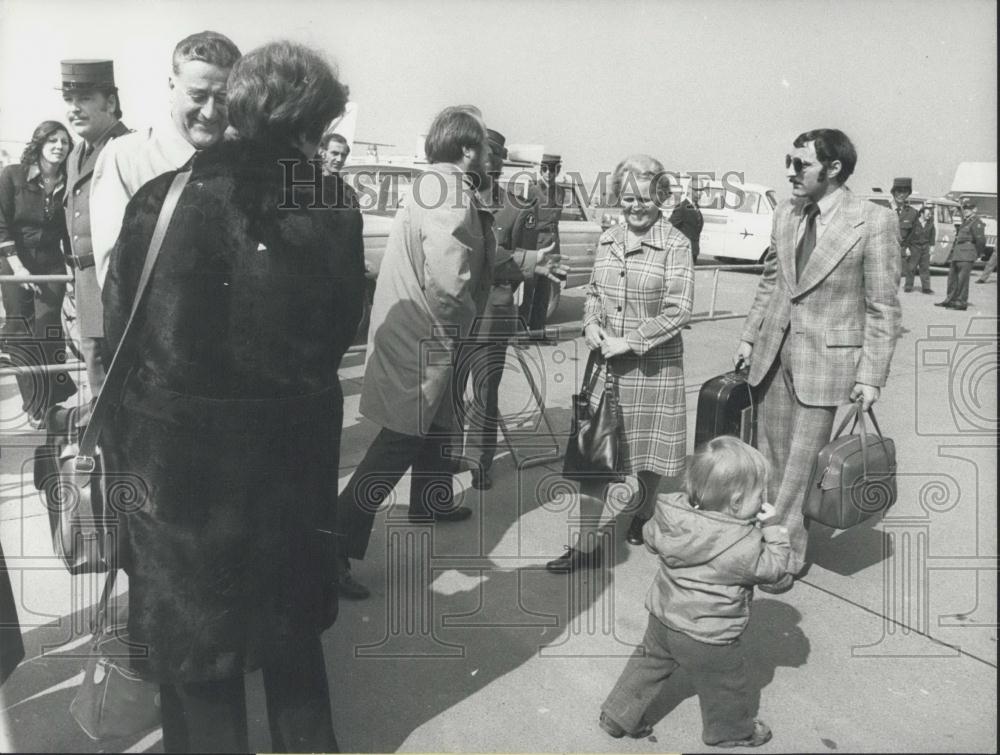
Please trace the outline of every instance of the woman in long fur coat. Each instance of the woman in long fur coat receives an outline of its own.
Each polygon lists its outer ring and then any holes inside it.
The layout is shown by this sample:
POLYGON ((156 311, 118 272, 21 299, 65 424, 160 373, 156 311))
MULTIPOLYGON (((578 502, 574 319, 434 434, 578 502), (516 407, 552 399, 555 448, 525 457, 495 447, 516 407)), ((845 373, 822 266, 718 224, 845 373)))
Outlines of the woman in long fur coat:
MULTIPOLYGON (((330 67, 314 52, 293 43, 275 43, 250 52, 233 67, 228 89, 229 118, 240 137, 197 154, 137 315, 138 345, 122 400, 102 443, 110 480, 122 527, 122 563, 129 576, 129 639, 142 649, 133 667, 161 684, 164 745, 166 751, 247 751, 243 674, 263 667, 273 750, 336 752, 320 634, 335 618, 334 568, 325 513, 335 497, 343 402, 337 370, 360 320, 363 289, 362 220, 335 176, 311 185, 314 157, 324 127, 344 109, 345 93, 330 67)), ((106 334, 112 347, 121 341, 158 214, 175 173, 168 173, 143 186, 128 207, 104 288, 106 334)))

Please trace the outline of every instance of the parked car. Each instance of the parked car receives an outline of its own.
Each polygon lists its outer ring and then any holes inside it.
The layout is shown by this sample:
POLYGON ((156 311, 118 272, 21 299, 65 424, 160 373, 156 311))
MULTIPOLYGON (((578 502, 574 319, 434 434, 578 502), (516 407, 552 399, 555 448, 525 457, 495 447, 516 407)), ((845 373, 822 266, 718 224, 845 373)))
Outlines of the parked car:
MULTIPOLYGON (((358 193, 364 220, 365 265, 368 282, 367 306, 370 307, 392 220, 402 201, 410 192, 415 178, 426 170, 426 163, 407 162, 354 163, 343 167, 342 176, 358 193)), ((563 213, 559 225, 561 253, 568 277, 560 288, 554 290, 549 302, 548 316, 552 315, 559 305, 561 288, 585 285, 589 280, 593 268, 597 245, 601 230, 600 224, 593 219, 591 210, 582 201, 582 187, 570 181, 562 181, 561 185, 565 188, 563 213)), ((524 196, 533 173, 520 164, 507 167, 500 180, 508 188, 524 196)), ((359 330, 358 342, 364 342, 368 325, 367 309, 359 330)))
MULTIPOLYGON (((910 195, 908 203, 919 212, 926 203, 934 206, 934 221, 936 229, 936 238, 934 247, 931 251, 930 260, 930 265, 941 266, 947 265, 947 259, 954 241, 955 229, 961 222, 961 212, 959 203, 946 197, 928 197, 915 193, 910 195)), ((890 195, 879 192, 868 194, 861 194, 860 196, 884 207, 891 207, 890 195)))

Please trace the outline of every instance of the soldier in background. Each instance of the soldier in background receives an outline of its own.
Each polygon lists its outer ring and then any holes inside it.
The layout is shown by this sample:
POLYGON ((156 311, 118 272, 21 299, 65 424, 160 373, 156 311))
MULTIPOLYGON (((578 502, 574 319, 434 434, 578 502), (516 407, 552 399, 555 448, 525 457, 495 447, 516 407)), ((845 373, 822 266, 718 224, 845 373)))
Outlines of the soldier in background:
POLYGON ((986 244, 984 223, 978 215, 975 202, 969 198, 965 198, 961 201, 963 220, 957 230, 949 258, 950 266, 946 298, 934 306, 966 311, 968 304, 969 279, 973 265, 985 252, 986 244))
MULTIPOLYGON (((914 255, 912 248, 912 235, 917 222, 917 211, 906 202, 912 191, 912 179, 908 177, 898 177, 894 179, 891 191, 891 204, 898 216, 900 229, 900 248, 901 252, 900 271, 907 271, 911 264, 911 259, 914 255)), ((903 290, 912 292, 912 276, 911 285, 903 290)))
POLYGON ((914 226, 909 237, 911 244, 911 254, 904 269, 905 276, 904 291, 908 292, 913 290, 915 274, 919 273, 922 294, 933 294, 930 284, 930 274, 929 270, 930 250, 934 246, 936 238, 936 230, 933 219, 934 211, 934 206, 925 203, 918 214, 918 221, 914 226))
MULTIPOLYGON (((67 160, 66 221, 72 252, 68 262, 74 271, 75 300, 81 340, 81 349, 86 367, 91 397, 96 398, 102 386, 112 357, 104 337, 103 309, 96 271, 91 235, 90 200, 91 181, 99 154, 110 140, 130 131, 120 120, 122 113, 111 60, 62 60, 62 98, 66 104, 68 124, 80 138, 67 160)), ((78 421, 80 428, 89 423, 90 411, 88 406, 81 411, 78 421)))
POLYGON ((504 136, 495 130, 487 129, 490 148, 487 194, 483 199, 494 213, 494 231, 497 241, 497 252, 493 268, 493 279, 486 311, 473 327, 468 344, 463 347, 459 363, 461 373, 455 383, 461 392, 471 376, 473 403, 468 415, 469 427, 466 454, 478 454, 478 464, 472 471, 472 488, 482 490, 492 487, 491 468, 496 451, 499 414, 499 388, 505 366, 508 340, 520 331, 518 312, 514 303, 514 291, 519 284, 534 277, 558 282, 559 260, 555 240, 542 249, 537 249, 537 230, 538 204, 535 195, 523 199, 502 186, 500 180, 504 159, 507 155, 504 136))
MULTIPOLYGON (((554 253, 560 256, 559 223, 562 212, 565 190, 556 183, 561 167, 561 155, 546 153, 542 158, 539 170, 539 180, 529 188, 530 196, 538 202, 538 248, 546 247, 554 243, 554 253)), ((553 283, 548 277, 536 275, 524 281, 522 302, 519 309, 519 314, 529 331, 540 331, 545 327, 549 302, 553 283)), ((538 340, 545 340, 539 335, 538 340)))
POLYGON ((697 202, 697 195, 703 190, 698 177, 692 177, 688 189, 688 195, 683 197, 677 204, 669 217, 669 222, 689 240, 692 252, 692 259, 696 263, 700 250, 700 237, 705 223, 697 202))

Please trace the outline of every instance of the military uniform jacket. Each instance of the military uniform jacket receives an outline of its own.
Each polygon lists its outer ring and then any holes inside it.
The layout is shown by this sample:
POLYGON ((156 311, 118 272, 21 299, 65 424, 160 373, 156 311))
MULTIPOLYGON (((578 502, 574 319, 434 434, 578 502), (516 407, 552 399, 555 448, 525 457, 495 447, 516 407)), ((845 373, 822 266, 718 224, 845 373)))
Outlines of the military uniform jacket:
POLYGON ((929 251, 931 247, 935 244, 936 236, 936 230, 933 222, 929 222, 923 225, 918 220, 914 227, 910 236, 910 242, 912 251, 918 255, 929 251))
POLYGON ((487 309, 479 323, 473 326, 472 338, 491 337, 512 335, 519 331, 514 296, 514 292, 519 284, 533 275, 538 260, 537 249, 537 198, 531 195, 525 198, 503 189, 500 199, 502 203, 496 210, 494 216, 494 230, 497 246, 495 263, 493 269, 493 281, 487 309))
POLYGON ((958 262, 974 262, 985 253, 986 246, 984 222, 977 214, 973 214, 969 217, 965 218, 957 230, 952 251, 949 257, 949 261, 958 262))
MULTIPOLYGON (((92 153, 84 159, 85 143, 82 139, 77 142, 67 160, 66 222, 72 253, 76 258, 93 255, 91 235, 90 200, 91 180, 100 152, 110 139, 129 133, 129 129, 119 120, 94 143, 92 153)), ((80 269, 74 266, 76 308, 82 337, 104 337, 102 300, 98 283, 95 265, 80 269)))
POLYGON ((844 190, 845 196, 801 273, 797 277, 795 252, 798 228, 803 216, 803 202, 787 200, 775 209, 770 246, 756 295, 741 337, 753 346, 749 383, 759 385, 777 359, 787 331, 790 342, 790 364, 784 365, 792 375, 796 397, 806 405, 833 406, 846 403, 855 382, 878 387, 885 386, 899 328, 900 308, 896 294, 900 274, 899 227, 895 213, 844 190))
POLYGON ((538 229, 537 248, 544 248, 554 241, 556 254, 560 253, 559 236, 559 221, 561 217, 565 193, 565 189, 557 184, 547 187, 539 183, 532 183, 529 188, 529 193, 538 203, 537 219, 538 229))
POLYGON ((915 228, 918 224, 918 213, 914 208, 905 203, 895 208, 898 217, 900 234, 900 246, 901 250, 912 249, 912 236, 915 228))

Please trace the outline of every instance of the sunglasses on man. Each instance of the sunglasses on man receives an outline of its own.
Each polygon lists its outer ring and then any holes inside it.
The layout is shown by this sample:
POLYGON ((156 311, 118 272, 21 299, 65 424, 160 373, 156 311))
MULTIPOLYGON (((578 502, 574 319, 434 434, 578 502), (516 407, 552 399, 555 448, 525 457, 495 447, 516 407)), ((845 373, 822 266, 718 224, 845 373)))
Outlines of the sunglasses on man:
POLYGON ((558 164, 552 165, 546 164, 540 165, 540 171, 543 173, 557 172, 560 166, 558 164))
POLYGON ((794 157, 786 154, 785 159, 785 165, 787 170, 791 166, 794 170, 795 174, 799 174, 803 172, 803 170, 813 165, 811 162, 805 161, 798 157, 794 157))

